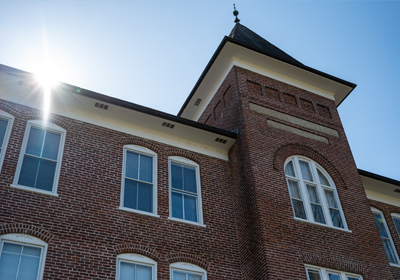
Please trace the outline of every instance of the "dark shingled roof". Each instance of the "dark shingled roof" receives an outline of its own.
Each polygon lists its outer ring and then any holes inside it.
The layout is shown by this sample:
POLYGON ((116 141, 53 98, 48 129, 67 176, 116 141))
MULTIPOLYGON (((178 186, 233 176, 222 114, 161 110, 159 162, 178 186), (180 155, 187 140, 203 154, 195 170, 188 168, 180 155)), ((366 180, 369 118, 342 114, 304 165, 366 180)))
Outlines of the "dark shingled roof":
POLYGON ((246 27, 240 24, 241 23, 236 23, 229 36, 230 37, 239 44, 247 46, 252 49, 257 50, 270 56, 297 66, 304 66, 304 65, 286 53, 263 38, 246 27))

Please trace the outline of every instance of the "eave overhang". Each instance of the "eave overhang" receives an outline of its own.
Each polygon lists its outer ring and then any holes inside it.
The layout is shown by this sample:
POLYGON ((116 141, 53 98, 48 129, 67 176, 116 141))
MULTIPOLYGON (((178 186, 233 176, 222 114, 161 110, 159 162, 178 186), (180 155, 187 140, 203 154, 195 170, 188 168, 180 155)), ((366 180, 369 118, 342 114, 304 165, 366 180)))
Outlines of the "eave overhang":
POLYGON ((293 85, 334 100, 338 107, 357 85, 304 65, 294 64, 274 56, 273 54, 267 53, 236 41, 233 38, 225 36, 201 75, 179 112, 177 116, 197 121, 207 105, 216 92, 231 68, 235 65, 270 77, 293 85), (194 105, 197 99, 202 100, 199 107, 194 105))

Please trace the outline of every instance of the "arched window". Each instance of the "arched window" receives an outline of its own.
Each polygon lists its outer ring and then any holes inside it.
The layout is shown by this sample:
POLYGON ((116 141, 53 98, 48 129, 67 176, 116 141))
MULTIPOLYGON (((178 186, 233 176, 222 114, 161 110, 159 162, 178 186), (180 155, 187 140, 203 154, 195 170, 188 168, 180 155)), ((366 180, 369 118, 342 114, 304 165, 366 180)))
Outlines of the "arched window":
POLYGON ((125 254, 121 254, 117 256, 117 275, 116 280, 157 280, 157 262, 145 256, 137 254, 131 254, 127 253, 125 254))
POLYGON ((58 196, 57 190, 62 158, 66 132, 66 130, 52 123, 37 120, 28 121, 22 145, 19 159, 13 184, 12 186, 18 188, 41 193, 58 196))
POLYGON ((176 262, 178 263, 172 263, 170 266, 170 274, 171 280, 207 280, 207 272, 203 269, 200 267, 190 263, 180 262, 176 262))
POLYGON ((33 279, 38 280, 42 279, 47 249, 47 243, 35 237, 24 234, 8 234, 0 236, 0 279, 33 279))
POLYGON ((326 171, 315 162, 307 158, 299 156, 294 156, 286 159, 285 170, 286 179, 289 191, 295 219, 306 220, 315 223, 337 228, 347 229, 347 227, 340 202, 334 182, 326 171))
POLYGON ((7 146, 14 118, 13 116, 5 112, 0 110, 0 172, 2 167, 2 166, 7 146))

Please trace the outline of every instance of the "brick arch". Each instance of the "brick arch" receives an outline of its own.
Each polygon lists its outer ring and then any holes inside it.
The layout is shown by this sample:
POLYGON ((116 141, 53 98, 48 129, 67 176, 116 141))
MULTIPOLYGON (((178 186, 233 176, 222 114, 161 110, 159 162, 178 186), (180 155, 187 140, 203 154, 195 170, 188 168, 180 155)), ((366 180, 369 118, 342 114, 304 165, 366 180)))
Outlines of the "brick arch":
MULTIPOLYGON (((68 131, 68 130, 72 125, 70 121, 63 119, 55 115, 50 114, 48 120, 48 122, 55 124, 63 128, 68 131)), ((43 120, 43 114, 40 112, 30 112, 32 113, 27 113, 27 119, 30 120, 43 120)))
POLYGON ((142 245, 130 243, 126 243, 118 245, 114 246, 114 251, 115 249, 116 254, 130 253, 134 253, 143 255, 152 259, 158 262, 159 262, 161 255, 155 250, 142 245))
POLYGON ((359 261, 349 258, 341 256, 325 255, 319 254, 319 253, 315 255, 313 254, 299 253, 302 262, 308 264, 337 270, 344 271, 352 273, 366 275, 366 268, 363 262, 359 261))
POLYGON ((201 157, 200 157, 195 154, 185 150, 170 148, 171 149, 167 149, 166 152, 167 156, 180 156, 191 160, 195 162, 200 165, 201 165, 202 162, 201 157))
POLYGON ((344 189, 348 189, 342 177, 333 164, 322 155, 316 151, 309 147, 304 145, 298 144, 288 144, 281 147, 275 152, 273 160, 273 168, 277 171, 282 171, 283 173, 284 168, 284 164, 287 158, 291 157, 289 156, 299 155, 307 157, 313 160, 323 167, 328 173, 331 177, 335 183, 336 187, 342 186, 344 189))
POLYGON ((128 137, 126 137, 122 138, 121 143, 123 145, 136 145, 144 147, 149 149, 153 151, 158 154, 160 153, 160 149, 154 142, 150 141, 140 138, 132 136, 128 137))
POLYGON ((12 106, 11 104, 4 102, 0 102, 0 110, 1 110, 10 114, 14 116, 15 117, 18 113, 19 115, 20 110, 18 110, 16 106, 12 106))
POLYGON ((0 224, 0 235, 7 234, 18 233, 30 235, 38 238, 48 243, 51 241, 54 236, 53 234, 39 227, 38 227, 31 225, 24 224, 20 223, 22 224, 0 224))
POLYGON ((172 253, 168 255, 167 254, 166 258, 169 263, 182 262, 190 263, 198 266, 206 270, 208 270, 209 264, 208 262, 203 259, 202 259, 199 257, 191 254, 183 253, 172 253))

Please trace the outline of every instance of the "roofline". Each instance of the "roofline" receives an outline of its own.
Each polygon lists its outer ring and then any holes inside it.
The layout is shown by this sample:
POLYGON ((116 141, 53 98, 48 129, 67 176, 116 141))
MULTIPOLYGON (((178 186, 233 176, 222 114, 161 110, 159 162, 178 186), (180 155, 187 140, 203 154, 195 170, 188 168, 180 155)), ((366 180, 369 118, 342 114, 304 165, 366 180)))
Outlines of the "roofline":
POLYGON ((225 36, 221 42, 217 49, 205 68, 188 97, 185 101, 177 115, 180 116, 183 112, 191 99, 213 64, 221 51, 226 42, 230 42, 237 45, 241 46, 256 52, 273 58, 282 62, 289 64, 293 66, 307 71, 326 78, 345 85, 352 88, 351 90, 342 100, 337 106, 338 107, 347 97, 354 89, 357 85, 355 84, 331 75, 315 69, 302 64, 301 65, 297 65, 288 61, 282 59, 272 54, 264 52, 260 50, 239 42, 228 36, 225 36))
MULTIPOLYGON (((238 135, 237 133, 224 130, 204 124, 200 123, 177 116, 153 109, 130 102, 109 96, 85 89, 72 85, 66 83, 60 82, 60 88, 61 88, 75 94, 91 98, 111 104, 125 108, 170 121, 203 130, 209 132, 221 135, 233 139, 237 139, 238 135)), ((0 64, 0 71, 10 72, 15 75, 31 76, 35 74, 0 64)))
POLYGON ((373 173, 369 172, 364 170, 358 169, 359 174, 362 176, 364 176, 370 178, 387 183, 392 184, 398 186, 400 186, 400 181, 383 176, 373 173))

